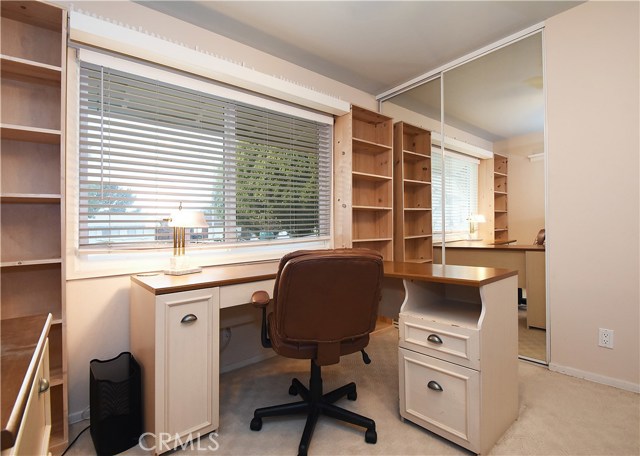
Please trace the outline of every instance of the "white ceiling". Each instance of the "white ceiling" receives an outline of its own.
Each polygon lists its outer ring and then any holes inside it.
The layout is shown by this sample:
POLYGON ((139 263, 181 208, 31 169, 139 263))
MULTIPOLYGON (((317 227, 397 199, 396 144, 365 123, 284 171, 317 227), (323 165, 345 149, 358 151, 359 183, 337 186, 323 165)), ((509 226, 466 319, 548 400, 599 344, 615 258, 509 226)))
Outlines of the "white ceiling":
MULTIPOLYGON (((376 95, 505 37, 542 21, 580 3, 575 1, 520 1, 203 1, 143 1, 139 3, 291 62, 371 94, 376 95)), ((519 99, 521 109, 525 106, 526 94, 518 93, 512 82, 517 78, 528 80, 521 88, 529 93, 541 76, 541 58, 535 58, 535 65, 525 65, 530 59, 516 58, 517 64, 504 65, 508 55, 503 55, 503 60, 495 59, 476 69, 495 76, 481 80, 461 73, 456 77, 472 85, 466 95, 458 92, 459 106, 444 106, 447 112, 452 109, 451 117, 469 125, 476 133, 491 140, 526 133, 522 125, 517 126, 515 120, 498 113, 491 120, 492 105, 498 95, 519 99), (501 80, 512 87, 499 87, 496 68, 488 68, 491 62, 504 72, 508 67, 518 74, 502 74, 501 80), (474 100, 480 112, 464 107, 474 100), (523 65, 529 68, 531 74, 527 74, 523 65), (495 88, 488 91, 488 82, 495 88)), ((519 117, 533 118, 530 112, 519 117)))

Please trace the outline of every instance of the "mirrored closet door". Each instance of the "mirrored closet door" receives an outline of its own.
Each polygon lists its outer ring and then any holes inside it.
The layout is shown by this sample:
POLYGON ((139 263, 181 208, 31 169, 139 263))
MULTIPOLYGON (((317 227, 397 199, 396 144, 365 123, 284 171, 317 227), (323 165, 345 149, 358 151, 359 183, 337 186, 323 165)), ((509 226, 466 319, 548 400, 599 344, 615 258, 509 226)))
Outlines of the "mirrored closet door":
POLYGON ((433 259, 434 263, 481 265, 519 269, 519 296, 517 301, 519 320, 519 353, 521 357, 547 363, 546 334, 545 247, 534 245, 540 231, 545 228, 544 102, 543 87, 542 35, 540 31, 449 68, 381 100, 382 113, 400 121, 431 131, 432 144, 430 162, 432 174, 431 196, 433 259))

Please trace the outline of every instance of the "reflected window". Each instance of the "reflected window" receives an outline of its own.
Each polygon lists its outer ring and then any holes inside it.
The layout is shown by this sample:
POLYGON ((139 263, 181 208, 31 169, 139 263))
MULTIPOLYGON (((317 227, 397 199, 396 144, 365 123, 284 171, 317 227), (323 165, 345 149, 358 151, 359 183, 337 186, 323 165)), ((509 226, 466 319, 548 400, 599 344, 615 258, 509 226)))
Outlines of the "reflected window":
MULTIPOLYGON (((462 154, 446 151, 445 156, 445 186, 446 190, 445 221, 446 236, 447 240, 466 239, 469 233, 469 216, 477 214, 478 202, 478 170, 479 160, 462 154)), ((432 188, 433 228, 436 240, 442 236, 442 156, 439 149, 433 149, 432 154, 432 188)))

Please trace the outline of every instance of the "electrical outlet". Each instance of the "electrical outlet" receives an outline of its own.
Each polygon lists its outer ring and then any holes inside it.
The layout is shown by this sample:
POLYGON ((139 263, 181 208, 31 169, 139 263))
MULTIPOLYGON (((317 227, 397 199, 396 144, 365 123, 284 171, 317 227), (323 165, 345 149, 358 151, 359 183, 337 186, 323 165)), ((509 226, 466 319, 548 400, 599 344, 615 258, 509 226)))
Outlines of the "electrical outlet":
POLYGON ((602 347, 612 349, 614 346, 614 331, 609 329, 599 328, 599 341, 598 345, 602 347))

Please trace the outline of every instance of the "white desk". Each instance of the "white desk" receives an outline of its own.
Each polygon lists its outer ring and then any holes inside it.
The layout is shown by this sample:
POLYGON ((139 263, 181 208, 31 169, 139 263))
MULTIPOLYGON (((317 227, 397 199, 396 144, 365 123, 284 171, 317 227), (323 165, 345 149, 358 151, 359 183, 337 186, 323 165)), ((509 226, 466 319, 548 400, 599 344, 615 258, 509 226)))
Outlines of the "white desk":
MULTIPOLYGON (((488 451, 517 416, 517 314, 512 303, 516 296, 517 272, 498 269, 394 262, 384 262, 386 283, 397 291, 384 294, 401 306, 400 380, 401 416, 478 453, 488 451), (449 378, 437 377, 445 387, 442 394, 430 395, 425 386, 434 372, 444 372, 449 368, 449 378), (429 414, 435 403, 447 414, 444 422, 429 414), (443 341, 433 347, 428 340, 434 334, 443 341), (460 363, 467 366, 459 373, 460 363)), ((170 434, 172 438, 156 449, 156 453, 168 452, 190 434, 195 438, 218 428, 218 353, 219 309, 249 303, 252 292, 258 289, 272 289, 279 262, 207 268, 201 273, 182 276, 140 275, 131 277, 131 349, 142 368, 144 399, 145 432, 170 434)))

